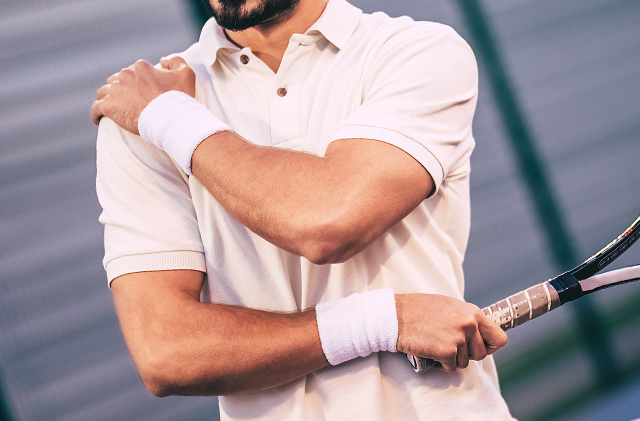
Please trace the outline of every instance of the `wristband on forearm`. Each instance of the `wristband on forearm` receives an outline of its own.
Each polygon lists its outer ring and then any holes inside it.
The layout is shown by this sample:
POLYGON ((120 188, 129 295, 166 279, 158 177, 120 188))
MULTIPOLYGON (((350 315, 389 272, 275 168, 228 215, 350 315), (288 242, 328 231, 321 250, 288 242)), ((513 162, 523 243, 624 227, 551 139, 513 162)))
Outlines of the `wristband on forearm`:
POLYGON ((324 354, 331 365, 336 365, 355 358, 367 356, 373 352, 384 351, 396 352, 396 347, 398 336, 398 323, 393 289, 387 288, 353 295, 340 299, 321 303, 316 306, 316 316, 321 343, 324 354))
POLYGON ((153 99, 142 111, 138 120, 138 129, 141 137, 167 153, 188 175, 192 175, 191 168, 191 159, 196 148, 205 138, 222 131, 232 131, 231 127, 219 120, 203 105, 194 98, 185 93, 177 91, 168 91, 153 99))

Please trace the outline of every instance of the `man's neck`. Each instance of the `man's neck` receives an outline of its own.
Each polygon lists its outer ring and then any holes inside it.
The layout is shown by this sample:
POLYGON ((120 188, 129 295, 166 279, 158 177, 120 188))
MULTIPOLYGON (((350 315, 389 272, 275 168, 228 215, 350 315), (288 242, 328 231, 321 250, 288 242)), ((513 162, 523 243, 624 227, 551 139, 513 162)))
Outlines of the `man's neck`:
POLYGON ((290 15, 279 21, 256 26, 242 31, 226 31, 227 37, 234 43, 240 46, 251 48, 252 52, 273 70, 277 72, 292 35, 296 33, 302 34, 318 20, 326 6, 326 0, 301 0, 297 6, 290 15))

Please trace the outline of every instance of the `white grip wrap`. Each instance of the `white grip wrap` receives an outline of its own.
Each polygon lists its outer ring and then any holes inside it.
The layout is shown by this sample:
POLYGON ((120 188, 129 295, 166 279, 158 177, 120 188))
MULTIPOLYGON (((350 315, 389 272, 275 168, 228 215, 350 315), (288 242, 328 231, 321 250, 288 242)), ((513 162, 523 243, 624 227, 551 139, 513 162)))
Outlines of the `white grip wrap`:
POLYGON ((393 289, 389 288, 354 294, 341 299, 321 303, 316 306, 316 315, 320 338, 324 354, 331 365, 336 365, 355 358, 367 356, 373 352, 384 351, 396 352, 396 347, 398 336, 398 323, 393 289))
POLYGON ((205 138, 222 131, 232 131, 231 127, 219 120, 203 105, 194 98, 185 93, 177 91, 168 91, 153 99, 142 111, 138 120, 138 129, 142 138, 151 143, 168 154, 188 175, 192 175, 191 170, 191 159, 196 148, 205 138))

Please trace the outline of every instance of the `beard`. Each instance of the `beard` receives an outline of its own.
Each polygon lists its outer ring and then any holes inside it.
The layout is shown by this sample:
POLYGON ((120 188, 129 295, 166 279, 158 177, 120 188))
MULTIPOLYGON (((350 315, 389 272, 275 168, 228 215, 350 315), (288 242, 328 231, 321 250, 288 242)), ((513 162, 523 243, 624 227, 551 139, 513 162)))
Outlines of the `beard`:
POLYGON ((212 15, 221 27, 231 31, 241 31, 254 26, 277 21, 288 16, 295 8, 298 4, 300 0, 261 0, 258 6, 250 10, 243 10, 247 0, 217 0, 216 4, 211 0, 212 15))

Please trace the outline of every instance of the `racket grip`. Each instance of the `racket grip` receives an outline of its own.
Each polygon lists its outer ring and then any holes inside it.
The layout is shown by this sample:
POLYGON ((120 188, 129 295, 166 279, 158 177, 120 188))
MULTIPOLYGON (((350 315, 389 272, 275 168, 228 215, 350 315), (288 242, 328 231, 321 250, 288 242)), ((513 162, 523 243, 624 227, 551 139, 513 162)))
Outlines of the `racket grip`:
MULTIPOLYGON (((499 325, 505 331, 517 326, 542 315, 560 306, 561 304, 557 290, 547 281, 510 296, 483 309, 485 315, 499 325)), ((425 358, 412 356, 407 354, 407 358, 415 371, 421 373, 427 371, 438 362, 425 358)))

